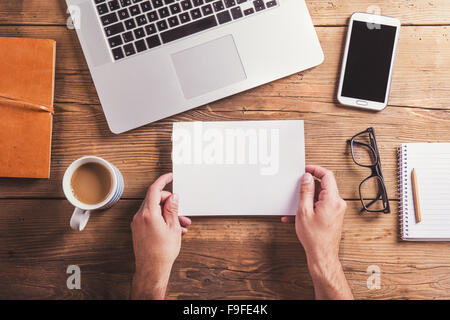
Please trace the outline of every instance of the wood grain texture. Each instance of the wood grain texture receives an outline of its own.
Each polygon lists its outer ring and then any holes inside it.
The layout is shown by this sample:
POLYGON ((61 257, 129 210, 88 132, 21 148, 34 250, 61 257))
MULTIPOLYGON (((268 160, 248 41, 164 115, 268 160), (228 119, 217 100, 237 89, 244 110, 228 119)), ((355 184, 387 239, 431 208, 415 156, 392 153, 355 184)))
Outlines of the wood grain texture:
MULTIPOLYGON (((448 67, 450 63, 450 29, 446 26, 406 26, 401 29, 398 52, 395 67, 389 104, 396 106, 413 106, 417 107, 446 109, 450 108, 450 85, 448 67)), ((248 91, 238 95, 239 98, 246 97, 251 97, 262 103, 267 98, 297 98, 302 101, 336 103, 336 88, 340 73, 340 67, 346 31, 346 27, 318 27, 316 29, 324 51, 325 57, 324 63, 317 67, 248 91)), ((55 102, 60 103, 71 103, 91 105, 98 105, 99 101, 74 30, 68 30, 64 27, 58 26, 0 26, 0 36, 12 36, 46 38, 56 39, 57 47, 55 102)), ((278 100, 279 109, 283 107, 283 100, 278 100)))
MULTIPOLYGON (((369 173, 353 165, 345 140, 369 126, 375 127, 393 214, 359 216, 359 201, 349 201, 341 244, 341 260, 356 299, 373 299, 450 298, 450 272, 449 243, 407 243, 398 241, 398 221, 396 170, 396 148, 403 142, 450 141, 450 72, 450 43, 449 39, 450 5, 449 0, 359 0, 311 0, 307 1, 326 58, 322 65, 246 92, 178 115, 119 136, 110 134, 75 32, 66 28, 67 16, 65 0, 0 0, 0 36, 50 38, 57 41, 57 57, 55 99, 56 105, 52 152, 51 180, 0 179, 0 299, 128 299, 134 264, 129 224, 149 184, 160 174, 171 170, 171 126, 174 121, 305 119, 307 162, 325 166, 335 171, 342 197, 357 199, 357 185, 369 173), (339 107, 334 100, 348 18, 354 11, 365 11, 372 5, 380 7, 382 14, 401 18, 402 26, 389 107, 381 113, 371 113, 339 107), (83 233, 71 232, 68 225, 73 208, 62 198, 61 181, 64 170, 75 158, 90 154, 101 156, 118 165, 126 180, 125 199, 111 210, 94 215, 83 233), (82 268, 82 290, 68 290, 66 268, 73 263, 82 268), (367 290, 367 270, 372 264, 381 267, 381 290, 367 290)), ((184 238, 182 251, 174 267, 168 294, 169 299, 247 299, 308 299, 314 296, 303 250, 298 242, 292 225, 280 224, 278 218, 234 218, 195 218, 193 226, 184 238)))
MULTIPOLYGON (((92 217, 85 231, 81 233, 70 231, 69 224, 72 207, 65 200, 0 200, 1 213, 0 218, 0 299, 28 298, 63 299, 128 299, 134 263, 129 223, 141 202, 136 200, 122 200, 116 207, 92 217), (81 290, 68 290, 66 286, 66 268, 73 264, 81 267, 81 290)), ((174 266, 167 297, 173 299, 313 299, 313 288, 307 268, 304 252, 296 237, 293 225, 283 224, 276 217, 256 218, 196 218, 183 241, 181 253, 174 266)), ((450 243, 415 243, 399 242, 397 214, 358 216, 360 202, 350 201, 345 219, 340 250, 340 256, 347 278, 357 299, 378 299, 450 298, 450 281, 448 275, 450 271, 450 243), (367 267, 377 265, 381 270, 381 290, 368 290, 366 284, 368 276, 367 267)))
MULTIPOLYGON (((450 120, 450 111, 390 107, 376 115, 351 109, 344 109, 328 103, 300 103, 296 100, 287 98, 284 103, 292 103, 297 109, 277 111, 241 110, 234 110, 241 105, 230 100, 217 103, 215 107, 205 107, 117 136, 109 133, 101 110, 97 107, 89 108, 73 105, 57 105, 56 110, 52 155, 52 171, 50 180, 0 179, 0 197, 7 198, 40 197, 62 197, 61 180, 65 169, 74 159, 86 155, 98 155, 114 163, 123 173, 125 180, 125 198, 142 198, 148 186, 162 173, 171 171, 171 135, 172 121, 213 120, 248 120, 305 119, 306 163, 322 165, 333 170, 337 178, 341 194, 346 199, 359 198, 357 186, 370 172, 354 164, 346 141, 355 134, 370 126, 375 128, 382 161, 383 170, 390 199, 397 199, 397 162, 396 151, 402 142, 419 142, 450 141, 450 132, 448 128, 450 120)), ((270 103, 271 99, 265 99, 266 103, 270 103)))
MULTIPOLYGON (((450 7, 447 0, 361 0, 357 1, 341 0, 307 0, 306 2, 315 25, 346 25, 348 18, 353 12, 366 12, 371 8, 380 9, 382 15, 399 17, 403 24, 431 24, 438 25, 450 23, 450 7)), ((0 2, 0 8, 1 24, 51 25, 66 25, 68 16, 67 11, 67 6, 65 0, 22 0, 6 1, 0 2)))
POLYGON ((110 133, 99 105, 96 93, 75 34, 60 27, 0 27, 0 35, 12 35, 18 31, 21 36, 51 37, 57 40, 56 114, 54 127, 52 160, 50 181, 42 180, 0 180, 0 198, 43 197, 62 197, 60 182, 65 168, 77 157, 90 154, 102 156, 115 163, 123 172, 127 182, 125 198, 142 198, 147 186, 161 173, 170 171, 171 125, 173 121, 218 120, 304 119, 306 123, 307 162, 326 166, 333 170, 339 178, 342 195, 348 199, 357 197, 357 185, 366 173, 352 164, 344 141, 368 126, 375 126, 382 151, 382 160, 390 197, 396 199, 396 167, 395 150, 401 142, 449 140, 448 126, 450 99, 450 75, 447 71, 450 64, 450 45, 447 27, 405 27, 402 32, 391 97, 391 107, 380 113, 371 113, 339 107, 334 100, 344 33, 344 28, 328 27, 317 28, 327 57, 324 64, 318 67, 182 114, 119 136, 110 133), (407 108, 396 108, 399 106, 411 106, 407 108))

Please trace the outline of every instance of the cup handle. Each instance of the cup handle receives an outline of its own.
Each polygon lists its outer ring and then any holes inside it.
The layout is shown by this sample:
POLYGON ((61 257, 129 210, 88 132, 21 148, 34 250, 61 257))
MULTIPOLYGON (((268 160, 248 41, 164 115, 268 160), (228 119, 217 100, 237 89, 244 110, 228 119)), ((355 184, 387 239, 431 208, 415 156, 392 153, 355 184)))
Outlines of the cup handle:
POLYGON ((70 221, 70 227, 74 230, 81 231, 84 229, 88 222, 90 215, 90 211, 84 210, 79 208, 75 208, 70 221))

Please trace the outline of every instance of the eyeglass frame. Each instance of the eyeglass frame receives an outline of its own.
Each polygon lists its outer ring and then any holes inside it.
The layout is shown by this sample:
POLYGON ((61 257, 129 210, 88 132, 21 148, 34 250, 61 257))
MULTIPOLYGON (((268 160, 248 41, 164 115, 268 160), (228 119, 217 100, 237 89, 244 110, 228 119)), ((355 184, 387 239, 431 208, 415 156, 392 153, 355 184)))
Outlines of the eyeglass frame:
POLYGON ((363 211, 366 211, 372 213, 382 212, 386 214, 390 213, 390 206, 381 166, 380 156, 375 135, 374 128, 371 127, 355 135, 347 141, 350 145, 352 156, 354 163, 361 167, 365 167, 371 169, 371 174, 362 181, 359 186, 360 201, 361 201, 363 207, 361 210, 361 215, 363 211), (364 165, 356 161, 353 148, 353 144, 363 145, 369 148, 375 157, 375 163, 371 165, 364 165), (379 189, 377 197, 373 200, 367 205, 365 203, 362 194, 362 186, 365 182, 374 177, 376 177, 380 188, 379 189), (354 140, 359 136, 364 134, 368 133, 371 145, 354 140), (383 203, 383 209, 374 210, 368 208, 378 201, 380 198, 380 196, 383 203))

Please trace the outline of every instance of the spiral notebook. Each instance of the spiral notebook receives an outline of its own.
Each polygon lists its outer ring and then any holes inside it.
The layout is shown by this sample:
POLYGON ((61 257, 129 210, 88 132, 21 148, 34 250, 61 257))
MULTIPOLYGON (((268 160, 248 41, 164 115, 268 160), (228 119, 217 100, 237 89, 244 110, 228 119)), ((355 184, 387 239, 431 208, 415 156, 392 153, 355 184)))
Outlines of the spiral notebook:
POLYGON ((417 241, 450 241, 450 143, 412 143, 408 144, 404 144, 398 149, 399 155, 400 222, 401 236, 402 240, 417 241), (418 223, 416 222, 411 181, 411 173, 414 168, 416 171, 417 175, 422 221, 418 223))

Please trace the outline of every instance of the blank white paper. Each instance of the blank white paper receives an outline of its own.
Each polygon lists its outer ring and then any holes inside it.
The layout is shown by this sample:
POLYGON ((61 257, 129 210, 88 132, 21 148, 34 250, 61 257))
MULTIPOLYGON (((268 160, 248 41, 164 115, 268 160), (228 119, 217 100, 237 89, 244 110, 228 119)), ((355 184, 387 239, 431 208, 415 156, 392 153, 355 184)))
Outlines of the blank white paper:
POLYGON ((172 156, 174 180, 172 191, 180 196, 179 214, 188 216, 223 215, 295 215, 299 196, 299 181, 305 170, 304 124, 302 120, 283 120, 281 121, 194 122, 184 122, 174 123, 172 138, 173 145, 172 156))

